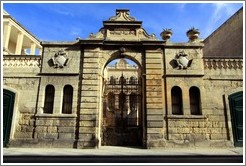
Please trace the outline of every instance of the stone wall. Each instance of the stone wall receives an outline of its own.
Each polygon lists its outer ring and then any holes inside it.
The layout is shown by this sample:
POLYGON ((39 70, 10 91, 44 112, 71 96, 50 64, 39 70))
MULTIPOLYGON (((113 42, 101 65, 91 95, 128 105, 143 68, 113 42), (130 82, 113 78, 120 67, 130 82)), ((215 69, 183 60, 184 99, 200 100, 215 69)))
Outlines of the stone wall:
POLYGON ((35 118, 34 116, 37 110, 36 109, 38 97, 38 88, 40 83, 40 79, 37 75, 40 70, 40 56, 3 56, 3 88, 12 91, 15 95, 14 112, 13 110, 12 126, 10 135, 10 139, 9 146, 14 146, 17 144, 21 145, 21 142, 27 142, 33 139, 34 137, 33 133, 35 125, 35 118))
POLYGON ((37 78, 4 78, 3 83, 5 88, 10 90, 14 89, 14 92, 16 92, 16 100, 19 101, 15 103, 15 107, 16 109, 13 116, 14 116, 13 121, 17 123, 14 123, 13 129, 15 129, 14 136, 13 134, 12 138, 21 139, 32 139, 33 137, 34 123, 35 120, 34 115, 36 111, 37 96, 38 92, 39 79, 37 78))
POLYGON ((50 47, 48 43, 44 44, 44 53, 42 59, 42 66, 40 74, 40 80, 39 95, 37 109, 36 119, 34 133, 34 137, 36 141, 35 146, 59 147, 73 147, 76 139, 75 130, 76 132, 77 118, 78 101, 79 83, 79 70, 81 54, 79 46, 75 46, 67 44, 63 47, 59 46, 54 46, 50 47), (45 99, 45 89, 47 85, 53 85, 55 89, 54 102, 53 113, 51 114, 44 113, 43 111, 45 99), (66 114, 62 113, 63 95, 63 90, 66 85, 70 85, 73 89, 72 109, 71 114, 66 114), (68 58, 68 63, 62 67, 57 67, 52 64, 51 61, 54 57, 61 49, 65 53, 64 57, 68 58))
POLYGON ((160 49, 154 49, 152 50, 146 50, 145 56, 146 56, 145 62, 146 66, 146 88, 146 99, 144 99, 146 102, 146 117, 147 123, 145 127, 146 129, 146 145, 147 147, 151 147, 153 143, 154 142, 165 139, 164 138, 165 131, 163 117, 164 113, 163 106, 164 105, 162 93, 163 85, 162 77, 164 73, 163 66, 163 51, 160 49))
POLYGON ((99 88, 100 72, 98 66, 98 59, 99 55, 101 54, 100 49, 92 50, 94 49, 85 49, 83 50, 82 51, 82 55, 80 71, 80 83, 79 81, 80 87, 80 104, 78 112, 79 119, 78 124, 78 145, 77 143, 78 148, 93 147, 94 147, 98 146, 99 128, 99 101, 100 97, 99 88))

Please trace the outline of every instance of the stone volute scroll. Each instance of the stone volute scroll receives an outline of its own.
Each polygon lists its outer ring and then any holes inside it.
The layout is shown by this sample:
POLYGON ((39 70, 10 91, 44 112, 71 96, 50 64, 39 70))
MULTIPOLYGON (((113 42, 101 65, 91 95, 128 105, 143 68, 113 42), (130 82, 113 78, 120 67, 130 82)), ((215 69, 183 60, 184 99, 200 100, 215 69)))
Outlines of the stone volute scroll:
POLYGON ((55 68, 64 68, 62 67, 67 66, 69 59, 67 56, 67 54, 62 48, 61 50, 57 51, 54 55, 50 60, 52 62, 51 66, 53 66, 55 68))
POLYGON ((181 51, 177 53, 175 57, 175 59, 173 59, 174 63, 174 67, 178 68, 179 69, 186 69, 191 66, 192 62, 193 59, 190 59, 190 61, 187 57, 188 55, 183 51, 181 51))
POLYGON ((135 21, 135 18, 130 16, 130 14, 129 10, 125 9, 117 9, 116 12, 116 16, 111 17, 110 16, 109 21, 135 21))

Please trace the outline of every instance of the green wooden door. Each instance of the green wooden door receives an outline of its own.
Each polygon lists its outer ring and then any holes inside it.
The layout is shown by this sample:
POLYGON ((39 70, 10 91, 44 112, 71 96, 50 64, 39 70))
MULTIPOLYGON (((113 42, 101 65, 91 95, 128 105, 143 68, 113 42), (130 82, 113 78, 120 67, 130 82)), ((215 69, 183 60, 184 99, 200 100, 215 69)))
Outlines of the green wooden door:
POLYGON ((229 101, 231 113, 232 126, 234 139, 234 145, 237 146, 243 146, 243 92, 241 91, 242 92, 238 92, 229 96, 229 101))
POLYGON ((3 92, 3 146, 6 147, 9 141, 10 132, 11 128, 12 118, 14 105, 15 95, 13 92, 9 91, 4 89, 3 92))

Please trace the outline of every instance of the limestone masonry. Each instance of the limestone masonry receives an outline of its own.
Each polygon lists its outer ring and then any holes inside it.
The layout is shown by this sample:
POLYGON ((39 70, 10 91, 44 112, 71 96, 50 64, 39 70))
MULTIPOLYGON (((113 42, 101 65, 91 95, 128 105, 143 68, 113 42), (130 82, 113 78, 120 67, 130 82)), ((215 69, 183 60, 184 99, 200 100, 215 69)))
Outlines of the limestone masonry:
MULTIPOLYGON (((130 15, 129 10, 116 9, 116 15, 103 22, 103 27, 96 33, 91 33, 87 39, 78 39, 73 42, 43 42, 39 45, 39 41, 31 35, 22 36, 30 32, 18 33, 18 40, 13 41, 11 27, 17 25, 16 21, 5 12, 4 17, 12 20, 4 25, 3 76, 4 146, 11 147, 57 147, 80 148, 96 148, 109 145, 114 146, 140 146, 145 148, 174 147, 227 147, 242 146, 243 138, 243 24, 242 8, 205 40, 199 39, 199 31, 192 29, 187 33, 187 43, 172 43, 171 38, 172 32, 169 28, 162 32, 162 40, 158 40, 154 34, 148 34, 142 26, 142 21, 138 21, 130 15), (30 46, 31 54, 35 54, 36 47, 42 50, 41 55, 26 55, 25 50, 30 46), (14 50, 13 43, 16 43, 18 50, 14 50)), ((17 32, 16 27, 13 32, 17 32)))

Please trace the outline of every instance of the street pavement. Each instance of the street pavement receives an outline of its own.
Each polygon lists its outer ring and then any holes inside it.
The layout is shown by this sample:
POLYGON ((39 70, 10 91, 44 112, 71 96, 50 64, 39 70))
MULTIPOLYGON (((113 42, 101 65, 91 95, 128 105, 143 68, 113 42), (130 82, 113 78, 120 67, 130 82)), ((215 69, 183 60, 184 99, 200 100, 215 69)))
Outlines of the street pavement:
POLYGON ((243 148, 177 148, 168 148, 148 149, 144 149, 133 147, 103 146, 97 149, 79 149, 57 148, 3 148, 3 163, 69 163, 244 163, 243 158, 244 152, 243 148))

